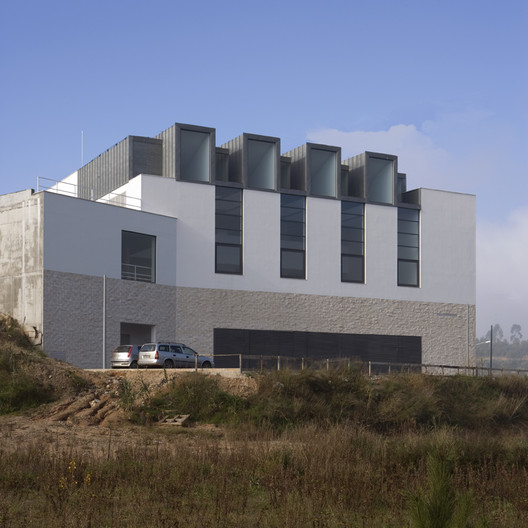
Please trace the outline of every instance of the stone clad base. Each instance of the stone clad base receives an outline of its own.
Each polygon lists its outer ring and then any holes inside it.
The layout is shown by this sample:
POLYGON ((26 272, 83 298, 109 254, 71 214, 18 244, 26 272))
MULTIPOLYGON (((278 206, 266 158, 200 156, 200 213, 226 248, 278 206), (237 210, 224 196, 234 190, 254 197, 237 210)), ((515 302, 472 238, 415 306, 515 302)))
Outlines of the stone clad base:
POLYGON ((361 334, 420 336, 422 340, 422 363, 468 366, 474 365, 475 305, 464 305, 281 293, 177 287, 49 271, 45 271, 43 276, 44 290, 43 313, 43 347, 48 354, 84 368, 109 368, 112 350, 120 343, 120 324, 127 323, 153 326, 153 340, 182 341, 203 354, 213 354, 214 328, 220 328, 361 334))

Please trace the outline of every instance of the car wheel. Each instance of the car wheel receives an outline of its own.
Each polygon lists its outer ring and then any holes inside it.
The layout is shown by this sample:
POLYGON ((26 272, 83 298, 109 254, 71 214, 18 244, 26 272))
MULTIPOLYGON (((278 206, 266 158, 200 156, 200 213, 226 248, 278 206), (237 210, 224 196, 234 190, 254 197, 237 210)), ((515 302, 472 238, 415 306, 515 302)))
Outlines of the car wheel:
POLYGON ((211 368, 211 363, 207 361, 206 361, 202 364, 202 368, 207 368, 205 369, 211 368))
POLYGON ((129 368, 133 369, 137 369, 138 368, 138 364, 137 361, 133 361, 130 366, 129 368))
POLYGON ((164 361, 163 367, 166 369, 171 369, 173 368, 173 364, 172 360, 168 359, 164 361))

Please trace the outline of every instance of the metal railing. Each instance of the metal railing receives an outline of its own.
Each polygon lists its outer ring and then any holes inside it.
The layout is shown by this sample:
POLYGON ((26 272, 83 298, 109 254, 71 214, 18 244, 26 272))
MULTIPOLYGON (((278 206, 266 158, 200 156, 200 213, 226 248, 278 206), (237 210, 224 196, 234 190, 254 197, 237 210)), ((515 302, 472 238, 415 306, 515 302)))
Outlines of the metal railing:
POLYGON ((469 366, 434 364, 386 362, 371 361, 365 362, 352 358, 322 358, 256 355, 235 354, 214 354, 215 368, 237 368, 241 371, 265 371, 289 369, 289 370, 320 369, 354 368, 370 376, 409 373, 418 373, 443 376, 457 374, 472 376, 499 375, 528 375, 528 369, 513 369, 493 368, 478 366, 469 366))
POLYGON ((134 265, 130 264, 122 263, 122 279, 127 280, 146 282, 154 282, 153 272, 153 268, 151 267, 134 265))
MULTIPOLYGON (((79 195, 78 191, 79 187, 78 185, 70 182, 42 177, 37 177, 37 191, 43 191, 74 197, 78 197, 79 195), (45 182, 51 182, 49 184, 45 182)), ((94 199, 92 189, 91 194, 89 199, 96 202, 113 205, 136 210, 141 210, 142 203, 141 198, 130 196, 125 193, 117 193, 111 192, 98 199, 94 199)))

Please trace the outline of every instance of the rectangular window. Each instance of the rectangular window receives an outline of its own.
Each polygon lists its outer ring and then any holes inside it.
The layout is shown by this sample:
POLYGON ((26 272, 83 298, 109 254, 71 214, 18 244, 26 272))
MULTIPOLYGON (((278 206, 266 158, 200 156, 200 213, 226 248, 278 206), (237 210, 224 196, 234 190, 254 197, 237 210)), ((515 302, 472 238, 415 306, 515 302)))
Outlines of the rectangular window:
POLYGON ((305 197, 285 194, 281 194, 281 277, 305 279, 306 274, 305 265, 305 197))
POLYGON ((242 189, 216 186, 215 214, 215 273, 238 274, 242 274, 242 189))
POLYGON ((211 134, 192 130, 181 129, 180 134, 180 179, 185 181, 210 182, 210 150, 211 134))
POLYGON ((364 204, 344 201, 341 204, 341 282, 353 282, 364 283, 364 204))
POLYGON ((312 195, 332 197, 336 197, 336 181, 338 165, 338 153, 333 150, 326 150, 315 148, 310 148, 310 169, 311 185, 310 192, 312 195))
POLYGON ((126 231, 122 231, 122 279, 154 283, 156 280, 155 272, 156 268, 156 237, 144 234, 126 231))
POLYGON ((252 139, 247 139, 247 157, 248 187, 259 189, 275 189, 276 155, 276 143, 267 141, 263 141, 252 139))
POLYGON ((398 286, 408 286, 419 287, 419 212, 420 211, 414 209, 398 208, 398 286))

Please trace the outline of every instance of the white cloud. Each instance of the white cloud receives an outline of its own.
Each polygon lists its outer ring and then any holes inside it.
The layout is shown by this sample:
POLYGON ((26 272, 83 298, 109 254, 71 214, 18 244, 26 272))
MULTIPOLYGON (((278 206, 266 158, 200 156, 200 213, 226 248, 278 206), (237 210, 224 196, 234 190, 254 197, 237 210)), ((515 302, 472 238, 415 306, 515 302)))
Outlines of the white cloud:
POLYGON ((512 324, 516 323, 522 326, 524 335, 528 335, 528 206, 512 212, 505 222, 499 224, 486 221, 479 222, 477 229, 477 296, 478 318, 479 323, 477 335, 483 334, 491 324, 500 323, 507 338, 512 324))

